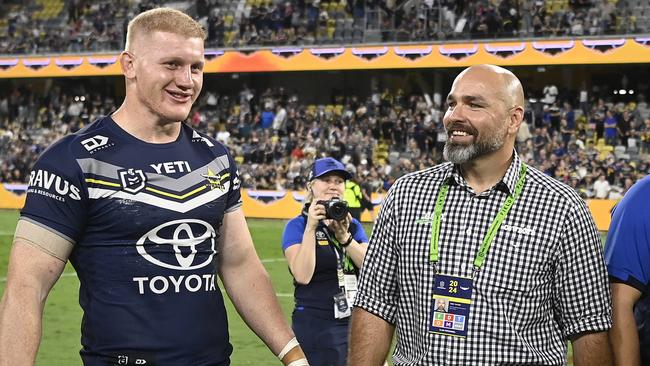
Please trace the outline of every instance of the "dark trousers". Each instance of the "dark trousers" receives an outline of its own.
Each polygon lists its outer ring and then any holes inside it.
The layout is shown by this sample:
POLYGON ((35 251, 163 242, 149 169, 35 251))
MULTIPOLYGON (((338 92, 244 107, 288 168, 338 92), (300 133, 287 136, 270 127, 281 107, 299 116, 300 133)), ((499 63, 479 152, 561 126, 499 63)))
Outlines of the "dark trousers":
POLYGON ((295 334, 308 360, 310 366, 345 366, 347 357, 348 335, 349 318, 343 319, 334 319, 334 309, 327 311, 323 310, 309 309, 300 307, 294 310, 292 317, 292 326, 295 334))

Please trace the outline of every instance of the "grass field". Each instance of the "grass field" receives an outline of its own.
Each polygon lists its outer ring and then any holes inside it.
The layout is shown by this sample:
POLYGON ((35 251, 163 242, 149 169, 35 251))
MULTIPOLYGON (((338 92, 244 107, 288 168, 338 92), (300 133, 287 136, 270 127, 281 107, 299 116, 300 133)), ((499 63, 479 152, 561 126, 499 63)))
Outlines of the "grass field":
MULTIPOLYGON (((43 325, 43 336, 36 364, 40 366, 82 366, 78 352, 80 348, 80 332, 81 310, 78 304, 78 291, 79 283, 72 267, 68 264, 61 278, 54 287, 46 303, 43 325)), ((289 322, 293 304, 293 285, 279 243, 285 220, 263 220, 249 219, 248 223, 258 254, 270 275, 284 313, 289 322)), ((260 340, 252 333, 239 316, 226 296, 225 297, 229 320, 229 329, 234 351, 232 358, 232 366, 249 365, 279 365, 277 360, 260 340)), ((0 297, 4 291, 6 270, 13 233, 18 216, 18 211, 0 210, 0 297)), ((367 233, 370 236, 371 226, 365 225, 367 233)), ((571 356, 569 356, 569 365, 572 365, 571 356)))

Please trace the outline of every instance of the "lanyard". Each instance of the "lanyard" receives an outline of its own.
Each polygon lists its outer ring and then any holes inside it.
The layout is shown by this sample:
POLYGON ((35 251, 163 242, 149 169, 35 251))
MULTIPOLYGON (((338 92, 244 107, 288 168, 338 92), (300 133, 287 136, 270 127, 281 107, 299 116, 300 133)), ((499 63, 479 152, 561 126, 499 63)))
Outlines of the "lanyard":
MULTIPOLYGON (((488 251, 503 221, 514 203, 521 193, 525 182, 526 173, 527 167, 522 162, 519 178, 515 186, 514 195, 509 195, 493 220, 483 240, 474 260, 474 274, 482 267, 488 251)), ((439 259, 439 238, 440 234, 441 218, 449 188, 449 184, 445 181, 442 185, 436 199, 430 244, 430 261, 436 266, 439 259)))
POLYGON ((332 248, 337 258, 337 269, 340 268, 345 271, 349 273, 354 272, 354 267, 350 257, 345 253, 345 249, 339 245, 340 244, 334 235, 331 235, 327 226, 323 225, 323 231, 328 239, 333 245, 332 248), (342 252, 343 256, 339 255, 339 250, 342 252))

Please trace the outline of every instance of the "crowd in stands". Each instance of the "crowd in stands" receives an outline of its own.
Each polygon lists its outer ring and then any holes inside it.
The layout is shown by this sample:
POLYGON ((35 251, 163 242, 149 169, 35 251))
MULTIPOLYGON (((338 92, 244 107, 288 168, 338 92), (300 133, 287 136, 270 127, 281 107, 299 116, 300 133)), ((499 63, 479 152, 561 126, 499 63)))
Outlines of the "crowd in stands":
POLYGON ((208 35, 207 46, 212 48, 225 47, 231 48, 288 45, 341 44, 384 42, 415 42, 447 39, 582 36, 647 32, 650 28, 650 0, 410 0, 200 0, 193 2, 154 0, 131 1, 125 0, 67 0, 48 0, 62 4, 46 12, 41 2, 12 0, 0 3, 0 50, 0 54, 21 54, 75 52, 117 51, 122 49, 127 21, 140 12, 158 6, 168 5, 179 7, 203 23, 208 35))
MULTIPOLYGON (((354 96, 340 96, 327 105, 311 105, 301 102, 298 92, 281 89, 254 90, 244 86, 238 95, 220 95, 206 89, 186 121, 228 146, 239 165, 243 187, 258 190, 303 190, 310 164, 314 159, 323 156, 332 156, 344 162, 367 193, 385 192, 397 178, 409 172, 430 167, 442 161, 442 150, 447 136, 441 122, 444 110, 429 95, 407 94, 400 90, 377 89, 365 99, 354 96)), ((625 103, 597 98, 580 101, 577 95, 558 96, 556 86, 548 86, 542 98, 528 100, 526 119, 518 134, 518 153, 524 160, 547 174, 572 186, 586 198, 618 198, 636 181, 650 172, 650 110, 642 95, 638 95, 635 101, 625 103)), ((40 96, 25 89, 16 89, 0 95, 0 182, 26 183, 32 165, 39 153, 55 140, 86 125, 99 116, 109 114, 120 102, 99 94, 69 96, 58 87, 52 87, 47 95, 40 96)))

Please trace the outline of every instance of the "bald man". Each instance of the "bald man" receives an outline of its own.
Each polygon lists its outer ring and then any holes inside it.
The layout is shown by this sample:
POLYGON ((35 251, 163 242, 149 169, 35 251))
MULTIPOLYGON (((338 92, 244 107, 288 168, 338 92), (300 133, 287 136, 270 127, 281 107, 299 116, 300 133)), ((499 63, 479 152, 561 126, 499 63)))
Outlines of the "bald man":
POLYGON ((27 198, 17 226, 8 269, 7 283, 0 307, 0 366, 34 365, 41 334, 42 312, 47 295, 69 260, 77 272, 80 282, 79 301, 83 310, 81 358, 85 366, 126 365, 203 365, 228 366, 233 348, 229 341, 228 325, 224 301, 216 277, 220 278, 237 311, 251 328, 286 365, 307 365, 307 361, 281 311, 267 274, 256 254, 241 207, 240 182, 233 158, 223 145, 183 124, 202 88, 204 59, 204 32, 198 23, 182 12, 165 7, 141 13, 129 23, 125 50, 119 57, 126 84, 126 96, 120 108, 111 115, 100 118, 87 127, 56 142, 37 161, 30 176, 27 198))
POLYGON ((394 365, 565 365, 567 361, 567 340, 572 341, 574 365, 611 365, 611 353, 606 331, 611 327, 611 304, 600 236, 584 201, 569 187, 550 178, 521 160, 514 148, 516 135, 524 115, 524 91, 518 78, 508 70, 492 65, 478 65, 467 68, 457 76, 447 97, 448 108, 443 120, 448 136, 443 154, 448 162, 400 178, 390 189, 374 227, 361 275, 352 318, 349 366, 381 365, 389 350, 393 334, 397 329, 397 342, 393 357, 394 365), (434 306, 441 298, 448 303, 445 313, 434 306))

